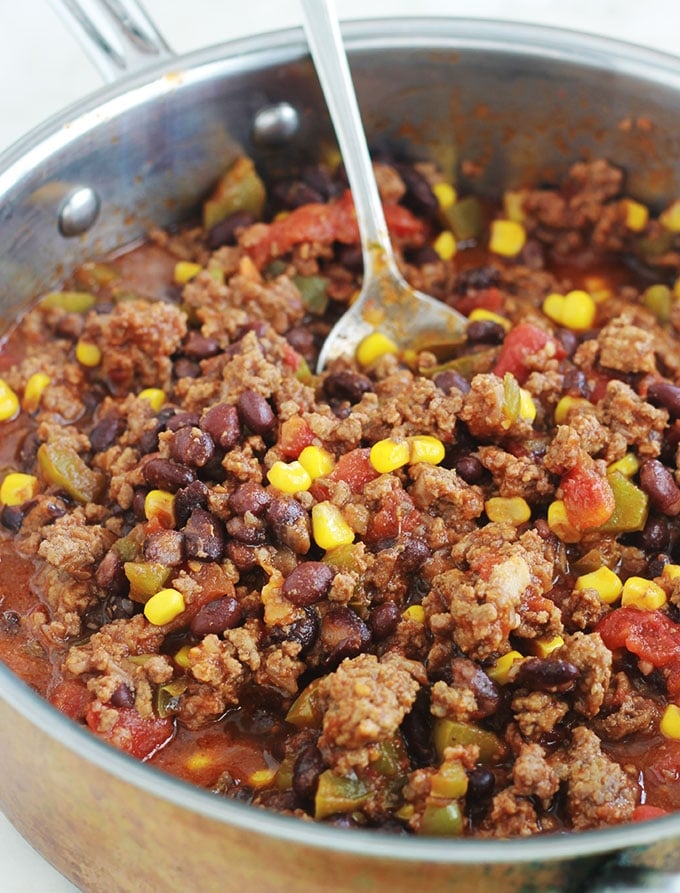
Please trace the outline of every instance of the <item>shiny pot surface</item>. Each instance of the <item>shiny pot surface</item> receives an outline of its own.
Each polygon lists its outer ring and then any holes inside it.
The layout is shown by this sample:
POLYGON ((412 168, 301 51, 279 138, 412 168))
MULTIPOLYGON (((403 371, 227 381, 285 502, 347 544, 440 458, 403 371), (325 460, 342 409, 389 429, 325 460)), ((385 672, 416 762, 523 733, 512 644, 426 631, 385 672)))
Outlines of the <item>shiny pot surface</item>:
MULTIPOLYGON (((680 816, 596 832, 512 841, 410 839, 308 824, 223 799, 163 775, 110 748, 71 723, 0 666, 0 807, 41 853, 85 891, 241 891, 389 891, 393 893, 582 890, 597 869, 617 853, 629 864, 679 870, 680 816)), ((0 299, 6 328, 38 293, 55 285, 72 265, 140 239, 151 223, 164 226, 188 217, 225 167, 241 151, 253 156, 262 173, 290 171, 314 159, 334 140, 301 31, 290 31, 241 41, 168 61, 129 77, 44 125, 0 160, 0 299)), ((352 66, 370 142, 416 158, 433 158, 460 187, 490 192, 553 178, 580 156, 604 156, 627 169, 629 192, 653 205, 680 193, 680 60, 599 39, 526 26, 448 19, 358 23, 346 30, 352 66)))

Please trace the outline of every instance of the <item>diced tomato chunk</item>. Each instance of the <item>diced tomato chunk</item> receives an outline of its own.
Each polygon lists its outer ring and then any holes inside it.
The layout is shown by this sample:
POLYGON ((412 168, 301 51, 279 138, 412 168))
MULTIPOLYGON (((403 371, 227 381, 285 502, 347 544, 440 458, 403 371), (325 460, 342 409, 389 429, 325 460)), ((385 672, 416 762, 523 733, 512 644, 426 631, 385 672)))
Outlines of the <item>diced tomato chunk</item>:
POLYGON ((566 354, 561 344, 546 331, 530 323, 520 323, 507 334, 493 371, 498 376, 502 378, 506 372, 511 372, 522 385, 530 374, 526 364, 528 357, 537 353, 550 343, 554 346, 555 356, 559 359, 563 358, 566 354))
MULTIPOLYGON (((87 710, 86 719, 87 725, 95 734, 122 750, 141 760, 146 759, 171 740, 174 732, 174 724, 172 718, 144 718, 133 708, 117 708, 117 719, 111 727, 108 720, 104 722, 102 705, 95 701, 87 710)), ((107 711, 115 708, 106 707, 107 711)))
MULTIPOLYGON (((350 192, 346 191, 338 201, 326 204, 312 203, 298 207, 285 216, 268 224, 256 224, 247 231, 243 239, 244 248, 258 267, 289 252, 295 245, 307 242, 355 244, 360 240, 353 200, 350 192)), ((420 246, 425 241, 425 224, 405 207, 391 203, 385 203, 384 210, 387 225, 392 237, 420 246)))
POLYGON ((632 819, 634 821, 643 821, 661 817, 668 815, 668 811, 656 806, 645 804, 643 804, 636 807, 633 812, 632 819))
POLYGON ((369 458, 370 448, 358 448, 348 452, 340 457, 329 477, 336 481, 343 481, 349 485, 352 492, 359 493, 368 482, 378 477, 378 473, 371 464, 369 458))
POLYGON ((591 460, 575 466, 562 477, 561 484, 565 509, 569 522, 580 531, 601 526, 611 517, 615 508, 615 498, 609 481, 596 470, 595 463, 591 460))
POLYGON ((80 721, 84 720, 86 715, 89 704, 93 701, 93 696, 82 681, 78 679, 68 680, 68 679, 61 680, 51 693, 49 699, 54 706, 72 719, 80 721))
POLYGON ((305 447, 311 445, 314 440, 314 434, 306 421, 299 416, 293 416, 282 423, 278 442, 279 448, 286 459, 296 459, 305 447))
POLYGON ((490 287, 465 295, 455 302, 455 308, 461 313, 467 316, 475 309, 483 309, 494 312, 499 312, 502 307, 502 295, 499 289, 495 287, 490 287))

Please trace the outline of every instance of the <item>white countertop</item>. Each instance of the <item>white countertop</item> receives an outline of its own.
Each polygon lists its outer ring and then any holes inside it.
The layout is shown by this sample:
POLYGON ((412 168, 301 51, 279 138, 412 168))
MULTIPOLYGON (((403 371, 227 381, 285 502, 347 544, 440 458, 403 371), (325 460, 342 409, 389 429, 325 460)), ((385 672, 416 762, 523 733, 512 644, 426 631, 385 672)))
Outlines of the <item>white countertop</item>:
MULTIPOLYGON (((73 37, 69 34, 47 0, 24 0, 23 4, 2 0, 0 7, 0 31, 3 47, 0 57, 0 79, 3 84, 0 106, 0 151, 55 112, 98 87, 102 80, 73 37)), ((675 0, 562 0, 477 0, 474 4, 457 0, 335 0, 342 18, 366 18, 384 15, 442 14, 518 20, 559 26, 605 35, 680 54, 680 4, 675 0)), ((258 32, 300 24, 297 0, 251 0, 247 3, 200 0, 147 0, 145 7, 175 51, 182 52, 258 32)), ((0 813, 0 889, 6 893, 77 893, 76 888, 59 875, 23 840, 0 813)))

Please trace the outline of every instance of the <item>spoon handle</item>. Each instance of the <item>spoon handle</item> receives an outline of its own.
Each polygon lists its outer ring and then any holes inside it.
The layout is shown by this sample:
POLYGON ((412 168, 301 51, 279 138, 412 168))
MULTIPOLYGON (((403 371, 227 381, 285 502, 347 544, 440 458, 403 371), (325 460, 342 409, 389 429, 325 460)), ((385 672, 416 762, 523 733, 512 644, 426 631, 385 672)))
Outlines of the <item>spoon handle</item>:
POLYGON ((300 0, 303 11, 306 36, 334 127, 353 197, 361 238, 365 276, 372 275, 377 264, 393 269, 395 264, 384 214, 372 167, 363 127, 333 0, 300 0))

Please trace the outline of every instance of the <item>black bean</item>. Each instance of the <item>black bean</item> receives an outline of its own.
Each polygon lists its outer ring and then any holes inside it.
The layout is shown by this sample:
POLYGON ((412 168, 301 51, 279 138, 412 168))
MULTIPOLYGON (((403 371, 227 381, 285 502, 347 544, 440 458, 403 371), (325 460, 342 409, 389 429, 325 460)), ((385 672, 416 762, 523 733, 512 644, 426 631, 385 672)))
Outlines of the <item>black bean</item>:
POLYGON ((639 475, 641 488, 648 495, 653 506, 659 511, 666 515, 674 517, 680 514, 680 489, 677 485, 670 469, 657 459, 648 459, 641 464, 639 475))
POLYGON ((293 497, 274 496, 266 510, 266 520, 273 534, 278 541, 292 549, 296 554, 303 555, 307 553, 311 545, 311 530, 309 517, 303 508, 293 497))
POLYGON ((135 698, 134 691, 126 684, 120 683, 116 688, 111 696, 110 701, 111 705, 118 708, 133 708, 135 703, 135 698))
POLYGON ((4 505, 0 517, 0 523, 8 530, 15 532, 21 529, 25 515, 25 506, 14 506, 4 505))
POLYGON ((39 437, 35 431, 30 431, 24 438, 21 444, 18 455, 18 460, 23 470, 30 471, 34 469, 37 458, 37 452, 40 445, 39 437))
POLYGON ((110 550, 104 557, 98 566, 95 575, 95 582, 98 588, 113 596, 122 596, 126 595, 129 589, 129 584, 125 575, 124 570, 123 563, 120 557, 114 550, 110 550))
POLYGON ((91 447, 94 452, 102 452, 114 444, 126 426, 123 419, 116 415, 110 415, 102 418, 93 428, 90 434, 90 441, 91 447))
POLYGON ((278 643, 289 641, 297 642, 301 647, 298 657, 304 658, 314 645, 318 637, 319 631, 319 620, 313 608, 304 608, 304 615, 285 627, 278 626, 272 627, 269 637, 271 642, 278 643))
POLYGON ((318 349, 314 335, 306 326, 297 326, 290 329, 286 332, 285 337, 288 342, 307 362, 310 367, 315 364, 318 349))
POLYGON ((653 516, 649 517, 641 533, 642 544, 647 551, 661 551, 667 548, 670 542, 670 531, 668 522, 663 518, 653 516))
POLYGON ((563 392, 573 396, 587 397, 589 389, 588 382, 585 373, 569 362, 565 367, 563 381, 563 392))
POLYGON ((323 757, 316 745, 310 744, 302 749, 298 755, 293 765, 292 776, 292 788, 298 798, 305 804, 311 803, 314 799, 318 785, 319 778, 325 767, 323 757))
POLYGON ((363 270, 363 257, 360 245, 339 245, 336 252, 336 256, 339 263, 351 273, 357 275, 361 274, 363 270))
POLYGON ((433 740, 429 693, 427 689, 421 688, 418 693, 412 708, 405 716, 401 727, 411 761, 416 768, 431 766, 437 758, 433 740))
POLYGON ((173 459, 179 463, 194 468, 203 468, 213 456, 215 449, 214 442, 209 434, 196 427, 183 427, 175 432, 170 444, 170 453, 173 459))
POLYGON ((661 575, 665 566, 671 562, 671 558, 667 553, 659 552, 648 560, 647 565, 647 574, 650 579, 653 579, 661 575))
POLYGON ((493 681, 475 662, 463 657, 451 659, 450 668, 450 682, 471 691, 474 695, 477 705, 476 718, 481 718, 489 716, 497 712, 501 702, 501 693, 499 688, 493 681))
POLYGON ((466 337, 469 343, 492 344, 498 344, 502 343, 505 337, 505 330, 502 325, 492 320, 474 320, 467 325, 466 330, 466 337))
POLYGON ((242 211, 237 211, 215 225, 208 231, 207 238, 207 245, 210 250, 214 250, 224 245, 236 245, 239 230, 243 229, 251 225, 255 222, 255 217, 249 212, 244 210, 242 211))
POLYGON ((484 472, 484 467, 476 456, 468 455, 460 458, 456 464, 455 469, 456 473, 467 483, 471 485, 479 483, 482 479, 484 472))
POLYGON ((673 419, 680 418, 680 386, 675 385, 667 381, 655 381, 649 387, 647 393, 647 401, 655 405, 664 407, 673 419))
POLYGON ((322 562, 314 561, 306 561, 297 565, 284 581, 282 588, 282 594, 290 602, 300 607, 307 606, 319 601, 327 595, 333 580, 335 572, 331 566, 322 562))
POLYGON ((406 191, 402 199, 403 204, 419 216, 436 217, 439 213, 439 202, 434 194, 427 178, 411 165, 403 164, 397 164, 395 167, 406 187, 406 191))
POLYGON ((408 263, 418 266, 423 266, 429 264, 440 263, 440 257, 431 245, 427 244, 409 250, 404 254, 408 263))
POLYGON ((580 675, 580 670, 573 664, 568 661, 557 658, 527 658, 520 663, 517 671, 516 682, 532 690, 548 691, 553 692, 559 691, 563 692, 573 690, 580 675))
POLYGON ((201 429, 210 435, 215 443, 225 450, 229 450, 238 444, 241 436, 241 428, 236 407, 230 404, 222 403, 213 406, 205 412, 201 419, 200 424, 201 429))
POLYGON ((197 427, 199 424, 199 414, 195 412, 177 410, 167 420, 165 424, 166 430, 174 432, 186 427, 197 427))
POLYGON ((399 563, 402 570, 407 573, 411 573, 417 570, 431 554, 431 551, 427 544, 422 540, 414 538, 410 538, 405 542, 403 550, 399 557, 399 563))
POLYGON ((338 194, 341 190, 331 171, 326 167, 318 165, 305 166, 301 173, 301 178, 305 183, 322 196, 326 200, 338 194))
POLYGON ((199 559, 216 561, 221 560, 224 554, 224 532, 220 521, 209 512, 201 508, 197 508, 191 514, 184 528, 186 554, 188 559, 199 559))
POLYGON ((374 639, 377 641, 382 641, 392 635, 396 629, 401 616, 401 612, 398 606, 393 602, 384 602, 373 609, 370 614, 369 619, 369 626, 374 639))
POLYGON ((300 180, 293 181, 281 181, 275 184, 270 191, 272 195, 279 205, 286 209, 291 210, 303 205, 311 203, 319 203, 323 202, 325 197, 322 193, 306 183, 300 180))
POLYGON ((237 599, 232 596, 226 595, 215 599, 201 606, 191 622, 190 627, 191 633, 200 639, 210 634, 221 634, 224 630, 234 628, 240 624, 243 618, 243 611, 237 599))
POLYGON ((457 390, 464 394, 468 393, 471 387, 469 381, 459 373, 453 370, 447 370, 436 375, 433 380, 435 385, 445 394, 450 395, 453 390, 457 390))
POLYGON ((370 641, 370 631, 362 619, 350 607, 343 606, 330 609, 324 616, 321 621, 320 635, 321 641, 328 656, 328 664, 335 664, 347 657, 356 656, 366 648, 370 641))
POLYGON ((242 516, 235 516, 226 521, 226 529, 229 536, 241 543, 252 546, 265 544, 266 540, 266 531, 262 523, 255 519, 253 523, 248 524, 242 516))
POLYGON ((276 424, 276 418, 271 407, 265 398, 258 392, 248 388, 239 395, 237 406, 238 413, 242 423, 255 434, 264 436, 272 432, 276 424))
POLYGON ((495 777, 492 771, 486 767, 478 766, 467 773, 468 779, 468 785, 466 798, 471 805, 475 805, 481 802, 490 800, 493 795, 495 787, 495 777))
POLYGON ((162 564, 168 567, 177 567, 183 563, 185 558, 184 537, 182 532, 175 530, 162 530, 148 534, 144 540, 143 549, 144 558, 149 561, 162 564))
POLYGON ((154 488, 161 489, 174 493, 192 483, 195 479, 195 472, 191 469, 165 458, 155 457, 146 462, 142 471, 144 479, 148 485, 154 488))
POLYGON ((206 508, 209 494, 209 489, 205 483, 199 480, 195 480, 185 487, 176 492, 174 502, 174 509, 176 522, 178 527, 183 527, 186 523, 194 509, 199 508, 206 508))
POLYGON ((187 378, 195 379, 201 375, 201 366, 196 362, 184 357, 179 357, 173 364, 173 374, 176 379, 187 378))
POLYGON ((201 360, 216 355, 220 350, 219 342, 213 338, 204 336, 199 332, 195 330, 191 330, 186 337, 182 345, 181 349, 184 355, 195 360, 201 360))
POLYGON ((229 497, 229 507, 236 514, 242 515, 248 512, 258 517, 265 512, 271 501, 271 496, 267 490, 259 484, 253 481, 247 481, 237 487, 237 488, 229 497))
POLYGON ((471 268, 463 271, 457 275, 454 288, 457 293, 463 295, 471 291, 489 289, 487 288, 498 286, 500 282, 500 270, 492 266, 480 266, 482 267, 471 268))
POLYGON ((365 393, 374 391, 373 383, 367 376, 348 370, 341 371, 329 374, 324 381, 323 388, 327 397, 342 400, 347 400, 352 404, 358 403, 365 393))
POLYGON ((227 542, 225 550, 228 557, 239 571, 248 571, 258 566, 258 562, 254 547, 232 540, 227 542))

